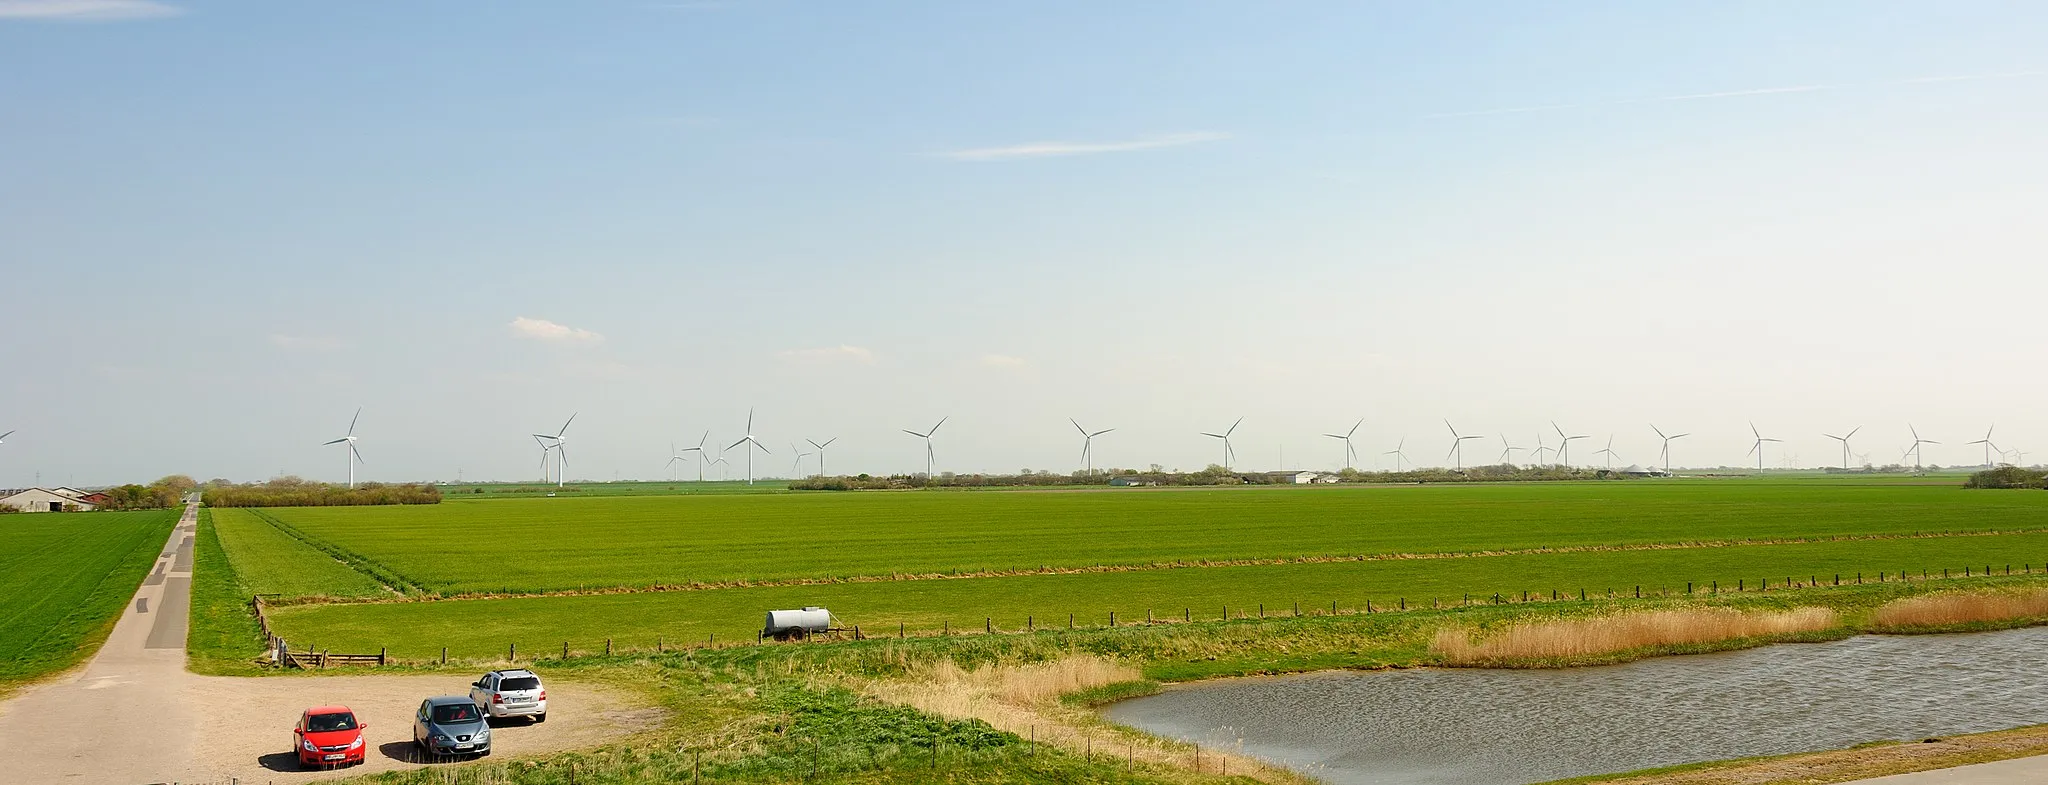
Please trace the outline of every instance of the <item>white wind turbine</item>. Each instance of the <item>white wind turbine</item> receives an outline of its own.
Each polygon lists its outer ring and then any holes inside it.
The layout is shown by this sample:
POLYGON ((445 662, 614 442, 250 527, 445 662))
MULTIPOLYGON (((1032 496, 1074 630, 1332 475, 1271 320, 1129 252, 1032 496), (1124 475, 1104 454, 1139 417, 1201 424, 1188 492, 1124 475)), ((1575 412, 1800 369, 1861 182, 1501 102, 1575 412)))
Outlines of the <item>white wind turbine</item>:
POLYGON ((1454 437, 1454 443, 1446 457, 1456 457, 1456 469, 1462 472, 1462 442, 1466 440, 1472 440, 1484 438, 1480 436, 1470 436, 1460 435, 1446 419, 1445 424, 1454 437))
POLYGON ((1224 452, 1223 469, 1229 471, 1234 452, 1230 440, 1230 436, 1242 421, 1243 417, 1240 417, 1227 429, 1222 434, 1202 432, 1201 435, 1222 440, 1224 452))
POLYGON ((836 437, 832 437, 821 443, 814 440, 806 439, 817 451, 815 454, 819 457, 819 476, 825 476, 825 454, 826 450, 832 443, 836 442, 836 437))
MULTIPOLYGON (((1969 442, 1970 445, 1984 444, 1984 465, 1989 468, 1994 466, 1991 457, 1991 452, 1997 448, 2002 458, 2006 452, 2002 449, 1998 448, 1991 439, 1995 424, 1988 428, 1984 439, 1969 442)), ((5 437, 1 434, 0 439, 5 437)))
POLYGON ((1081 455, 1086 473, 1090 475, 1094 474, 1092 459, 1092 439, 1115 430, 1114 428, 1094 432, 1090 432, 1078 424, 1076 420, 1070 418, 1070 422, 1084 438, 1084 447, 1081 455))
POLYGON ((1352 469, 1356 454, 1355 448, 1353 446, 1352 438, 1356 431, 1362 424, 1362 417, 1348 431, 1341 435, 1329 433, 1323 434, 1327 437, 1342 440, 1345 450, 1345 469, 1352 469))
POLYGON ((1924 439, 1917 434, 1917 429, 1909 423, 1909 430, 1913 436, 1913 443, 1907 450, 1914 455, 1916 472, 1921 469, 1923 460, 1922 445, 1927 444, 1941 444, 1937 441, 1924 439))
POLYGON ((1602 450, 1596 451, 1596 455, 1605 455, 1605 467, 1611 471, 1612 461, 1618 454, 1612 449, 1613 435, 1610 436, 1602 450))
POLYGON ((1557 432, 1561 439, 1560 447, 1555 450, 1559 458, 1559 463, 1568 468, 1571 467, 1568 450, 1570 440, 1589 438, 1585 435, 1568 435, 1553 421, 1553 427, 1557 432))
POLYGON ((558 487, 562 487, 565 483, 566 465, 566 444, 565 433, 577 414, 573 413, 555 435, 539 434, 532 434, 543 446, 543 469, 545 465, 547 452, 551 450, 555 452, 556 462, 556 471, 558 487))
POLYGON ((1751 452, 1756 455, 1758 462, 1758 470, 1762 471, 1765 457, 1763 447, 1764 443, 1777 442, 1781 442, 1781 440, 1763 437, 1761 435, 1752 422, 1750 425, 1755 439, 1751 452))
POLYGON ((1503 464, 1510 467, 1514 466, 1512 459, 1514 453, 1527 449, 1513 446, 1503 433, 1500 437, 1504 446, 1503 452, 1501 455, 1501 460, 1503 464))
POLYGON ((1652 424, 1653 429, 1663 441, 1660 457, 1664 465, 1665 473, 1670 475, 1670 453, 1669 446, 1672 441, 1689 435, 1689 432, 1666 436, 1662 431, 1652 424))
POLYGON ((1402 463, 1407 457, 1404 452, 1405 442, 1405 436, 1398 441, 1396 449, 1382 454, 1385 455, 1393 455, 1396 459, 1397 464, 1396 473, 1403 471, 1402 463))
POLYGON ((813 453, 799 452, 799 448, 793 442, 790 444, 792 453, 794 454, 792 468, 792 479, 797 479, 801 478, 800 469, 802 459, 811 455, 813 453))
POLYGON ((726 472, 726 468, 729 464, 729 460, 723 456, 726 448, 721 448, 720 453, 711 463, 720 468, 720 482, 726 481, 727 477, 726 472))
MULTIPOLYGON (((355 483, 355 472, 357 464, 363 461, 357 447, 358 437, 354 436, 353 432, 361 413, 361 407, 359 407, 350 424, 345 436, 322 444, 323 446, 347 443, 349 470, 348 488, 353 488, 355 483)), ((11 435, 12 431, 7 434, 0 434, 0 440, 4 440, 6 435, 11 435)))
POLYGON ((1843 468, 1846 472, 1850 467, 1850 459, 1851 455, 1850 444, 1850 440, 1860 429, 1860 425, 1850 430, 1845 436, 1837 436, 1830 434, 1822 434, 1828 438, 1834 439, 1841 443, 1842 451, 1843 468))
POLYGON ((706 459, 705 443, 708 439, 708 429, 700 438, 699 442, 696 446, 680 450, 677 454, 695 452, 695 461, 697 468, 697 481, 701 483, 703 479, 703 470, 706 459))
POLYGON ((727 449, 748 445, 745 451, 746 455, 746 481, 749 486, 753 484, 751 461, 753 450, 758 448, 764 454, 773 454, 770 450, 760 443, 752 433, 752 425, 754 410, 750 408, 744 437, 728 446, 727 449))
POLYGON ((1556 451, 1547 447, 1539 430, 1538 443, 1538 447, 1533 449, 1534 455, 1532 467, 1543 465, 1543 460, 1546 453, 1553 453, 1556 451))
POLYGON ((902 432, 924 439, 927 455, 927 468, 925 474, 928 478, 934 476, 935 452, 931 438, 950 416, 945 416, 927 431, 922 433, 906 429, 902 432))

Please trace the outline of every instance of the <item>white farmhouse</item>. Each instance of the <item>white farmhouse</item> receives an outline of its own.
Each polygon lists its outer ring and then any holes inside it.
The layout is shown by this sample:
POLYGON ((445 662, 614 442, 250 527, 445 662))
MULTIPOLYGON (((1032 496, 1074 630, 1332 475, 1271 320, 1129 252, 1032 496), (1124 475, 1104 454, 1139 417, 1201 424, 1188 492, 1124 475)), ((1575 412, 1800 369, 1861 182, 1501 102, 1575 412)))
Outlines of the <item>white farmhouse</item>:
POLYGON ((11 507, 22 512, 46 512, 87 511, 96 509, 96 505, 86 501, 84 492, 68 488, 49 489, 31 488, 17 491, 0 491, 0 506, 11 507))

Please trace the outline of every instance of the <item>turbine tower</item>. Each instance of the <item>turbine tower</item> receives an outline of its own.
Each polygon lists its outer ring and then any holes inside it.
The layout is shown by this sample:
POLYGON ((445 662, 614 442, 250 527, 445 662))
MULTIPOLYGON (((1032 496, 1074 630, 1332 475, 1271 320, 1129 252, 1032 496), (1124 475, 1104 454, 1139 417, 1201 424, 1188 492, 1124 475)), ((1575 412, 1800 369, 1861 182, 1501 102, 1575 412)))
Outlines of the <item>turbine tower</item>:
POLYGON ((932 442, 932 437, 950 416, 942 417, 942 419, 927 431, 922 433, 906 429, 902 432, 924 439, 927 455, 927 468, 925 473, 927 477, 934 476, 935 452, 932 442))
MULTIPOLYGON (((349 474, 348 487, 352 489, 355 483, 355 472, 357 464, 362 462, 357 446, 358 437, 354 436, 353 432, 361 413, 361 407, 359 407, 350 424, 345 436, 322 444, 323 446, 346 443, 348 452, 349 474)), ((4 440, 6 435, 12 435, 12 430, 5 434, 0 434, 0 440, 4 440)))
POLYGON ((1666 474, 1670 474, 1670 453, 1669 446, 1672 441, 1689 435, 1689 432, 1666 436, 1662 431, 1652 424, 1653 429, 1664 442, 1659 456, 1663 463, 1666 474))
POLYGON ((1084 447, 1081 455, 1086 473, 1090 475, 1094 474, 1092 459, 1092 438, 1114 431, 1114 428, 1091 432, 1080 426, 1076 420, 1070 417, 1070 422, 1084 438, 1084 447))
POLYGON ((1553 427, 1557 432, 1561 439, 1560 447, 1556 449, 1559 461, 1565 467, 1570 468, 1568 448, 1570 440, 1589 438, 1585 435, 1568 435, 1552 420, 1553 427))
POLYGON ((1356 456, 1356 452, 1352 442, 1352 438, 1356 431, 1362 424, 1362 417, 1348 431, 1341 435, 1328 433, 1323 434, 1327 437, 1342 440, 1345 450, 1345 469, 1354 469, 1353 463, 1356 456))
POLYGON ((1512 461, 1513 453, 1526 449, 1513 446, 1503 434, 1499 437, 1503 440, 1504 448, 1501 458, 1504 465, 1511 467, 1514 465, 1512 461))
POLYGON ((1460 435, 1446 419, 1445 424, 1454 437, 1453 445, 1446 457, 1455 457, 1457 470, 1462 472, 1462 442, 1466 440, 1482 439, 1482 436, 1470 436, 1460 435))
MULTIPOLYGON (((2002 458, 2005 453, 2004 449, 1999 449, 1991 440, 1992 433, 1995 428, 1995 424, 1988 428, 1984 439, 1969 442, 1970 445, 1984 444, 1984 465, 1988 468, 1994 467, 1991 457, 1991 452, 1997 448, 2002 458)), ((0 435, 0 439, 4 439, 4 435, 0 435)))
POLYGON ((1404 450, 1405 444, 1405 436, 1398 441, 1396 450, 1384 452, 1383 455, 1392 455, 1396 457, 1397 465, 1396 473, 1403 471, 1402 462, 1406 458, 1404 450))
POLYGON ((727 449, 738 447, 743 444, 748 445, 746 451, 746 481, 749 486, 753 484, 751 461, 754 449, 758 449, 765 454, 773 454, 770 450, 760 443, 752 433, 752 425, 754 410, 750 407, 745 434, 741 439, 728 446, 727 449))
POLYGON ((1860 429, 1860 425, 1850 430, 1845 436, 1837 436, 1830 434, 1822 434, 1828 438, 1834 439, 1841 443, 1842 451, 1843 468, 1846 472, 1850 467, 1850 459, 1851 455, 1850 446, 1850 440, 1860 429))
POLYGON ((817 450, 816 454, 819 458, 819 476, 825 476, 825 452, 827 447, 836 441, 836 437, 832 437, 821 443, 814 440, 806 440, 817 450))
POLYGON ((556 455, 556 471, 558 487, 563 487, 565 483, 566 461, 566 443, 565 432, 574 419, 577 413, 573 413, 555 435, 539 434, 532 434, 543 445, 543 469, 544 468, 548 450, 553 450, 556 455))
POLYGON ((1612 461, 1617 456, 1616 452, 1612 450, 1613 435, 1611 434, 1604 447, 1601 451, 1596 451, 1596 455, 1605 455, 1605 460, 1604 467, 1611 470, 1612 461))
POLYGON ((1764 466, 1764 454, 1763 445, 1768 442, 1781 442, 1781 440, 1763 437, 1761 435, 1752 422, 1750 424, 1755 439, 1751 452, 1756 455, 1758 463, 1758 470, 1761 472, 1764 466))
POLYGON ((1909 430, 1913 436, 1913 442, 1909 450, 1914 456, 1916 472, 1921 470, 1923 461, 1922 444, 1941 444, 1937 441, 1924 439, 1917 434, 1917 429, 1909 423, 1909 430))
POLYGON ((1234 452, 1230 440, 1230 436, 1242 421, 1243 417, 1240 417, 1227 429, 1220 434, 1205 432, 1200 434, 1212 438, 1217 438, 1222 441, 1224 453, 1224 461, 1222 465, 1225 471, 1229 471, 1231 461, 1234 456, 1234 452))

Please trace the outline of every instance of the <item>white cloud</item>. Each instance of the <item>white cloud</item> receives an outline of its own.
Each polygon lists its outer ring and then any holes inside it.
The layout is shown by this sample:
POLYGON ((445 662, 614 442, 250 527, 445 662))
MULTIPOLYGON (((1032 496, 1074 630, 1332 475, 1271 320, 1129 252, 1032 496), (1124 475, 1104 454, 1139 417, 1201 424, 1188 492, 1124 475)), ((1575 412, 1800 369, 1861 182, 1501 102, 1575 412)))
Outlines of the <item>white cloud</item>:
POLYGON ((875 353, 867 348, 848 345, 841 345, 834 347, 827 347, 785 350, 778 352, 778 356, 789 359, 804 361, 849 361, 872 365, 875 361, 875 353))
POLYGON ((508 326, 515 337, 526 339, 558 343, 594 343, 604 340, 602 335, 590 330, 572 327, 543 319, 536 319, 522 316, 514 319, 508 326))
POLYGON ((985 354, 980 359, 980 364, 985 367, 1011 369, 1025 367, 1029 362, 1023 358, 999 354, 985 354))
POLYGON ((166 17, 184 14, 183 8, 152 0, 0 0, 0 19, 56 20, 63 21, 110 21, 166 17))
POLYGON ((1204 131, 1179 133, 1124 141, 1087 143, 1049 141, 1028 143, 1001 147, 968 149, 943 152, 940 156, 961 161, 987 161, 1139 151, 1219 141, 1231 138, 1229 133, 1204 131))

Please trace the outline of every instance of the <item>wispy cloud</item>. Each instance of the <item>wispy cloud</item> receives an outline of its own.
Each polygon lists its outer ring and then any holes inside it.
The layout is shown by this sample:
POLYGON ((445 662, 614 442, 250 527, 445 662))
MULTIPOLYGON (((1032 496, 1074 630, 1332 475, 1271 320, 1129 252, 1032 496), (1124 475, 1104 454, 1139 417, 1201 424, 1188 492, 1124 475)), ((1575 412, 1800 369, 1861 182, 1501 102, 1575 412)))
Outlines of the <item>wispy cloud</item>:
POLYGON ((1014 356, 999 354, 983 354, 979 361, 982 366, 991 368, 1012 369, 1021 368, 1030 364, 1026 359, 1014 356))
POLYGON ((941 157, 962 161, 987 161, 1141 151, 1220 141, 1230 139, 1231 133, 1202 131, 1177 133, 1123 141, 1103 142, 1065 142, 1055 141, 1035 142, 999 147, 964 149, 939 153, 941 157))
POLYGON ((1516 114, 1664 102, 1706 100, 1891 87, 1922 84, 2045 76, 2048 71, 2022 71, 2001 73, 1926 77, 1856 84, 1820 84, 1785 86, 1657 96, 1570 104, 1554 104, 1426 114, 1423 119, 1441 119, 1516 114))
POLYGON ((67 21, 114 21, 175 16, 184 13, 183 8, 152 0, 0 0, 0 20, 13 19, 67 21))
POLYGON ((872 350, 862 347, 847 345, 840 346, 783 350, 778 352, 778 356, 791 360, 819 362, 824 361, 846 361, 872 365, 875 361, 875 354, 872 350))
POLYGON ((595 343, 604 340, 602 335, 590 330, 572 327, 547 320, 519 316, 509 323, 508 328, 515 337, 524 339, 555 343, 595 343))

